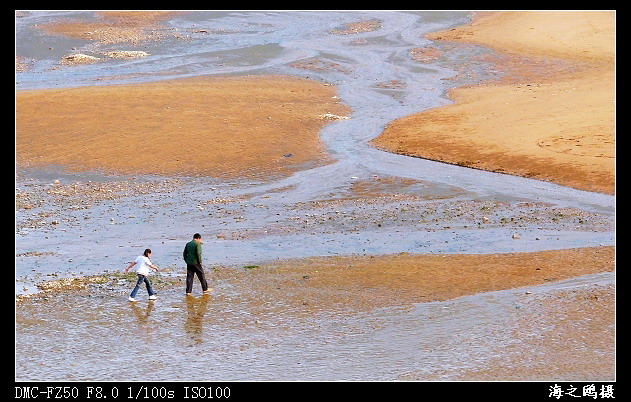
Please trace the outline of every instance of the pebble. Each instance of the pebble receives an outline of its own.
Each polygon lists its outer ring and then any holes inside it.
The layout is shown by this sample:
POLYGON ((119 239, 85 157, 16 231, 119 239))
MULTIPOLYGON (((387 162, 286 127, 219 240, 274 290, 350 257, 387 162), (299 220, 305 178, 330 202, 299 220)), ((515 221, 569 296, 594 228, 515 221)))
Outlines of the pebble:
POLYGON ((350 117, 346 116, 341 116, 329 113, 325 113, 318 116, 322 119, 331 120, 343 120, 350 119, 350 117))
POLYGON ((108 57, 113 58, 121 59, 128 58, 136 58, 149 56, 149 54, 143 51, 111 51, 109 52, 103 52, 102 54, 108 57))
POLYGON ((70 55, 64 56, 62 60, 62 64, 81 64, 94 62, 99 60, 99 58, 92 56, 84 54, 78 53, 74 54, 70 55))

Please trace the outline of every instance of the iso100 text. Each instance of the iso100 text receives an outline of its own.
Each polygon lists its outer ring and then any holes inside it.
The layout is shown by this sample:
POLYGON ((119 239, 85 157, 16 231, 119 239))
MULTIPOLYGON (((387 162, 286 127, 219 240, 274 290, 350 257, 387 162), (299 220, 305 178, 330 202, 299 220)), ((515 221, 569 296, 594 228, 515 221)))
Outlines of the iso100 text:
POLYGON ((202 398, 216 399, 223 398, 230 398, 230 387, 214 387, 210 386, 202 387, 198 387, 196 386, 192 387, 184 386, 184 398, 193 398, 191 399, 202 398))

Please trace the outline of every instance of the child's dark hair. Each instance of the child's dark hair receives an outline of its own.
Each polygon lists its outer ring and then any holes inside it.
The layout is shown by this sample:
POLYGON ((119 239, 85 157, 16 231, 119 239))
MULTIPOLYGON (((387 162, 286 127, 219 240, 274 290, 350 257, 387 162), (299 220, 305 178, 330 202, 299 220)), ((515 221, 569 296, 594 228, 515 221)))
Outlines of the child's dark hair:
POLYGON ((193 235, 193 239, 200 239, 201 237, 202 236, 198 233, 196 233, 193 235))
POLYGON ((145 249, 144 253, 142 254, 146 257, 148 257, 148 254, 151 254, 152 251, 149 249, 145 249))

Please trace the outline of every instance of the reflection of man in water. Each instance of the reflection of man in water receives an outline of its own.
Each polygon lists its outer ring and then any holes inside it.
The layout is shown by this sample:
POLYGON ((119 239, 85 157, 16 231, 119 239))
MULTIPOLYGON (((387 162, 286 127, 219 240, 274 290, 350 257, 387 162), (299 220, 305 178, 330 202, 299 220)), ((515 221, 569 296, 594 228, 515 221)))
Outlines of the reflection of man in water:
POLYGON ((207 308, 207 304, 210 299, 210 294, 204 294, 198 298, 189 296, 185 299, 188 315, 185 325, 185 329, 193 341, 193 345, 201 344, 202 342, 203 318, 207 308))

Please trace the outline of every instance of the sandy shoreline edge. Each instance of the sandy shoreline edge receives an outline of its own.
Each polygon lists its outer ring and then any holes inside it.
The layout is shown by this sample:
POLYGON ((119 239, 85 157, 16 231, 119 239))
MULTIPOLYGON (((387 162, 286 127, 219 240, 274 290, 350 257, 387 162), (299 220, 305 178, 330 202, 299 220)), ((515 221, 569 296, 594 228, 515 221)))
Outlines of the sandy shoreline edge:
MULTIPOLYGON (((353 305, 356 310, 368 310, 381 307, 447 300, 473 294, 542 284, 595 273, 612 272, 614 268, 615 249, 612 245, 536 252, 477 254, 416 254, 404 253, 377 256, 355 255, 327 257, 315 257, 281 260, 246 266, 244 271, 239 267, 209 266, 215 281, 230 281, 249 270, 261 278, 255 286, 261 287, 261 293, 275 293, 270 284, 284 283, 284 289, 294 288, 297 293, 291 293, 299 299, 311 298, 311 306, 317 309, 330 309, 333 304, 353 305), (304 294, 304 290, 316 292, 331 292, 325 297, 304 294)), ((94 283, 103 283, 124 278, 121 273, 49 280, 41 285, 42 294, 20 296, 19 300, 34 299, 51 293, 81 290, 94 283)), ((166 271, 169 278, 176 267, 167 267, 166 271)))
POLYGON ((509 67, 509 76, 500 83, 483 83, 477 86, 454 88, 448 95, 455 103, 398 119, 388 125, 382 134, 372 141, 372 145, 387 151, 481 169, 544 180, 583 190, 613 194, 615 186, 615 12, 494 12, 480 13, 470 24, 425 35, 432 40, 480 44, 506 54, 530 57, 530 64, 514 64, 509 67), (539 69, 540 60, 563 61, 564 68, 539 69), (520 71, 519 78, 511 78, 511 69, 520 71))

